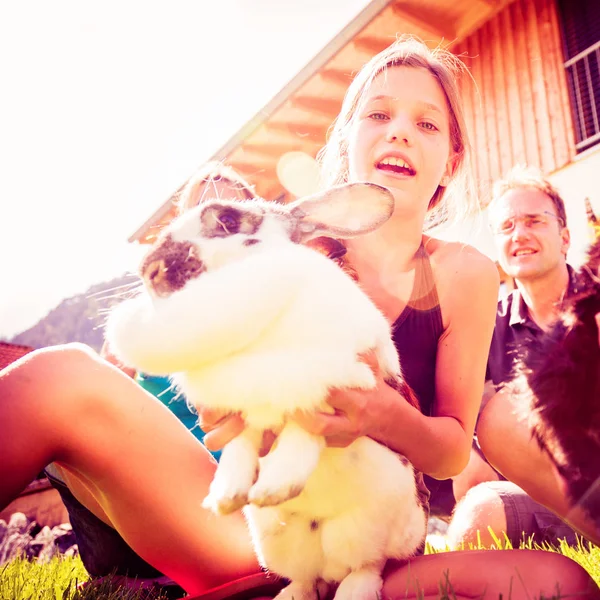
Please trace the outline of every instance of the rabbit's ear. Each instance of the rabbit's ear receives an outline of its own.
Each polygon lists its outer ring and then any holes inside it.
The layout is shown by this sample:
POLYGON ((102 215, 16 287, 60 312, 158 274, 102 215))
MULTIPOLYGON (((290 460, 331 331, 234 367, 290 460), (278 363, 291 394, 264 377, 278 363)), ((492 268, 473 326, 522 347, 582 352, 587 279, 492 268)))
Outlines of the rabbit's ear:
POLYGON ((347 251, 345 244, 341 241, 330 237, 321 236, 307 240, 305 245, 319 252, 334 262, 349 276, 356 281, 358 281, 358 277, 356 272, 349 262, 346 257, 347 251))
POLYGON ((323 235, 338 238, 348 238, 373 231, 379 227, 391 217, 394 207, 394 197, 386 187, 368 183, 354 183, 333 187, 326 191, 300 199, 288 205, 292 216, 297 219, 297 229, 294 236, 299 242, 323 235))
POLYGON ((338 240, 330 237, 321 236, 307 241, 306 246, 307 246, 316 250, 327 257, 333 260, 338 260, 345 256, 347 252, 346 246, 338 240))

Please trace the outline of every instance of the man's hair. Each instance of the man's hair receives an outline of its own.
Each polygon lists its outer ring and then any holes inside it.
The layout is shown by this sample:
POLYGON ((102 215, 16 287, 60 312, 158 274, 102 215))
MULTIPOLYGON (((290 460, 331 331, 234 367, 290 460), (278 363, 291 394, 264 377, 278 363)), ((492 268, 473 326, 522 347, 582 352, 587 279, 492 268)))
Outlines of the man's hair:
POLYGON ((539 169, 522 165, 517 165, 508 172, 505 177, 495 182, 492 193, 492 199, 489 205, 489 213, 493 212, 495 206, 502 197, 508 192, 513 189, 517 189, 526 188, 538 190, 547 195, 554 205, 557 215, 561 221, 564 228, 567 224, 567 219, 564 201, 556 188, 547 180, 539 169))

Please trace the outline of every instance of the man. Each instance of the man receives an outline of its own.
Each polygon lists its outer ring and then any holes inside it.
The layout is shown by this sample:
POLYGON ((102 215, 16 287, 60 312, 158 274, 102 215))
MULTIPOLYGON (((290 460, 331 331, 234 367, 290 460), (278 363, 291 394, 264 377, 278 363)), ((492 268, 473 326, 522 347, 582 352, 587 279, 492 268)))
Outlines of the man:
MULTIPOLYGON (((515 289, 499 302, 496 323, 488 361, 486 391, 481 410, 503 383, 511 379, 519 347, 528 341, 539 337, 555 320, 557 307, 566 295, 575 293, 577 285, 572 268, 565 262, 570 240, 564 203, 558 192, 538 171, 517 167, 495 185, 488 213, 498 252, 500 265, 515 282, 515 289)), ((533 535, 536 542, 554 542, 565 537, 569 543, 576 543, 575 532, 550 510, 536 502, 519 487, 502 476, 488 464, 475 444, 469 464, 463 473, 454 479, 454 494, 459 501, 448 530, 449 544, 454 547, 469 543, 491 545, 494 539, 488 528, 503 541, 504 533, 516 548, 522 539, 533 535)), ((509 433, 506 437, 504 451, 515 454, 515 461, 524 460, 529 454, 518 456, 509 433)), ((537 468, 533 462, 525 468, 537 468)))

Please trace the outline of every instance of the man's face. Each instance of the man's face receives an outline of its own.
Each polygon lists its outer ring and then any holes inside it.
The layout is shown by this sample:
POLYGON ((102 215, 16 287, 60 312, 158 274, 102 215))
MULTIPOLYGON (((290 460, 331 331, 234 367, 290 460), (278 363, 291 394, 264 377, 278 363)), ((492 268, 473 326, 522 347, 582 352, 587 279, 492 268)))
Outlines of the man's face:
POLYGON ((565 264, 570 241, 569 231, 557 214, 552 200, 542 191, 532 188, 516 188, 508 191, 495 203, 490 219, 493 229, 501 267, 511 277, 521 280, 539 279, 565 264))

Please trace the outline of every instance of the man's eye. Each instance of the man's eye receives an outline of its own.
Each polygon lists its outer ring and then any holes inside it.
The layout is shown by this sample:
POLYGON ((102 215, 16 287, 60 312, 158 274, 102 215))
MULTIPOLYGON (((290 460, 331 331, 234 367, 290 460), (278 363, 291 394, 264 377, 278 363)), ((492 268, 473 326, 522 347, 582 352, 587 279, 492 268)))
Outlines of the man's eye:
POLYGON ((544 218, 540 216, 533 216, 528 219, 527 224, 530 226, 535 226, 544 225, 546 222, 544 218))
POLYGON ((499 231, 505 233, 512 231, 514 227, 514 220, 510 219, 512 220, 507 220, 501 223, 498 228, 499 231))

